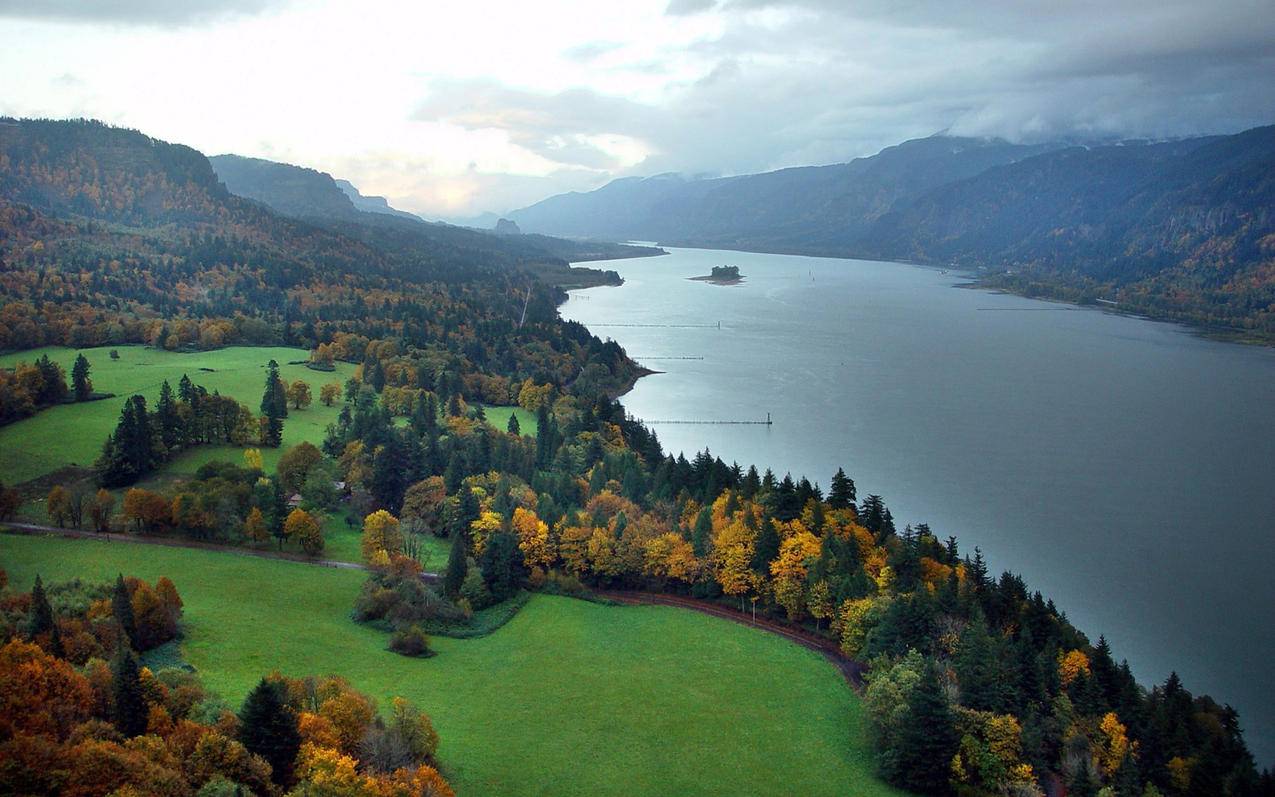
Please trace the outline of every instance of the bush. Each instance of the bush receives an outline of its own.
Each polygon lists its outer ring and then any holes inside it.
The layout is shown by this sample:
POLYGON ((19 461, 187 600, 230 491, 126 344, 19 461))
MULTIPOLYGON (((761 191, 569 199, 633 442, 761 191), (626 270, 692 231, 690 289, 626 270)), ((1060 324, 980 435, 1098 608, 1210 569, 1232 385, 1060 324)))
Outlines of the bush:
POLYGON ((396 631, 390 637, 388 649, 401 655, 412 657, 428 657, 435 655, 429 645, 429 636, 417 625, 413 625, 396 631))

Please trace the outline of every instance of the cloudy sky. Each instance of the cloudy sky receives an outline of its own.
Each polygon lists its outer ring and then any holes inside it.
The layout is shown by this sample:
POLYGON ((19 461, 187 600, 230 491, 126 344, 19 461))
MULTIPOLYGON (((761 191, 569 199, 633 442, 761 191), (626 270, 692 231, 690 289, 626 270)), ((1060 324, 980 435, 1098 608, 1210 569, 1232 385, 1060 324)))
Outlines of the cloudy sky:
POLYGON ((1059 136, 1152 137, 1235 131, 1275 120, 1275 0, 1091 0, 955 2, 948 0, 625 0, 621 2, 290 2, 284 0, 0 0, 0 115, 98 118, 215 154, 229 151, 320 168, 427 217, 452 217, 517 208, 559 191, 592 189, 617 176, 666 172, 730 174, 845 160, 939 130, 1020 140, 1059 136))

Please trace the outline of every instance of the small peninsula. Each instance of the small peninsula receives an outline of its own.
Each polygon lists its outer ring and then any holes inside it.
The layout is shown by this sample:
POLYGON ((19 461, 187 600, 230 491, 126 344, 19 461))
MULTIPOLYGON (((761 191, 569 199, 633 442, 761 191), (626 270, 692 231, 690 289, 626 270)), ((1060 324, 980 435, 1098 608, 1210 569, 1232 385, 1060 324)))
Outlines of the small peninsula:
POLYGON ((722 285, 727 286, 740 284, 744 279, 739 270, 738 266, 730 265, 728 266, 713 266, 711 274, 689 278, 693 280, 709 282, 715 285, 722 285))

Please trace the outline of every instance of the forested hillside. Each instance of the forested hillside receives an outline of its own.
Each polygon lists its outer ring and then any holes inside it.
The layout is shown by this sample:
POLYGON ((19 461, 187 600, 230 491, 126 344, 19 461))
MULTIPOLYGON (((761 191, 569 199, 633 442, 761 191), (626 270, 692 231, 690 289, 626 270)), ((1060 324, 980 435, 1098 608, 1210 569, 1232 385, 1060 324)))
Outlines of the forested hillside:
POLYGON ((233 343, 313 345, 339 334, 366 338, 393 335, 439 359, 453 378, 475 380, 486 373, 562 383, 589 363, 611 362, 607 376, 593 375, 612 391, 632 381, 637 370, 612 343, 603 357, 604 345, 578 325, 560 323, 555 309, 562 292, 534 277, 528 269, 567 265, 540 252, 532 258, 495 246, 503 239, 461 229, 466 238, 438 241, 396 227, 378 228, 351 222, 323 226, 282 216, 227 191, 203 156, 196 151, 95 122, 23 121, 0 124, 0 296, 0 348, 21 349, 50 344, 89 346, 116 343, 148 343, 170 348, 209 348, 233 343))
POLYGON ((906 143, 850 163, 712 180, 693 180, 674 176, 618 180, 592 193, 559 195, 510 215, 525 229, 576 234, 601 234, 689 246, 912 261, 981 268, 984 282, 1018 292, 1085 302, 1104 299, 1126 310, 1239 332, 1266 341, 1275 341, 1275 131, 1268 126, 1239 134, 1156 143, 1142 141, 1098 146, 1016 146, 1001 142, 938 136, 906 143))

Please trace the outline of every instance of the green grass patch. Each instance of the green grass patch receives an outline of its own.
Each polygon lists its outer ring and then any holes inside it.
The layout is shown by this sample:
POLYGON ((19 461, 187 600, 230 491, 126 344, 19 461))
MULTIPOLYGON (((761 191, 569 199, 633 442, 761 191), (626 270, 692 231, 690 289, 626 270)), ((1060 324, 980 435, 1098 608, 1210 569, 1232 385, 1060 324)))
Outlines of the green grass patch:
POLYGON ((349 616, 363 573, 220 553, 113 542, 0 535, 0 561, 17 589, 28 589, 37 571, 49 582, 78 576, 103 580, 123 571, 148 579, 171 576, 186 603, 184 659, 199 669, 206 684, 237 704, 263 673, 276 669, 291 674, 340 673, 385 704, 392 695, 406 695, 431 715, 440 734, 442 767, 461 795, 896 795, 874 777, 861 704, 831 664, 815 653, 769 634, 716 618, 670 607, 616 607, 538 594, 498 632, 479 639, 435 638, 433 659, 407 659, 386 650, 385 632, 355 624, 349 616))
MULTIPOLYGON (((262 450, 265 468, 272 472, 283 449, 305 440, 320 445, 327 425, 335 421, 341 406, 325 407, 318 400, 320 386, 331 381, 343 382, 353 375, 354 365, 338 363, 333 373, 321 373, 287 362, 306 359, 308 351, 285 347, 233 347, 200 353, 177 353, 137 346, 122 346, 82 349, 50 347, 0 356, 0 367, 11 367, 21 361, 31 362, 46 353, 69 373, 77 353, 83 353, 92 364, 91 377, 95 390, 116 393, 115 399, 55 406, 26 419, 0 428, 0 480, 9 485, 35 478, 67 465, 91 466, 101 452, 102 445, 118 421, 124 401, 133 394, 143 394, 153 409, 162 382, 167 379, 175 389, 183 373, 196 383, 236 399, 257 411, 264 388, 267 361, 273 359, 281 364, 280 375, 287 383, 300 378, 310 384, 315 401, 307 410, 290 411, 284 425, 283 448, 262 450), (120 353, 119 361, 108 357, 112 347, 120 353)), ((241 463, 242 449, 209 446, 190 449, 167 464, 161 472, 192 474, 203 463, 220 458, 241 463)))
POLYGON ((506 431, 511 413, 517 416, 520 427, 520 435, 534 437, 538 434, 538 424, 536 414, 516 406, 496 406, 483 404, 482 406, 489 425, 501 431, 506 431))

